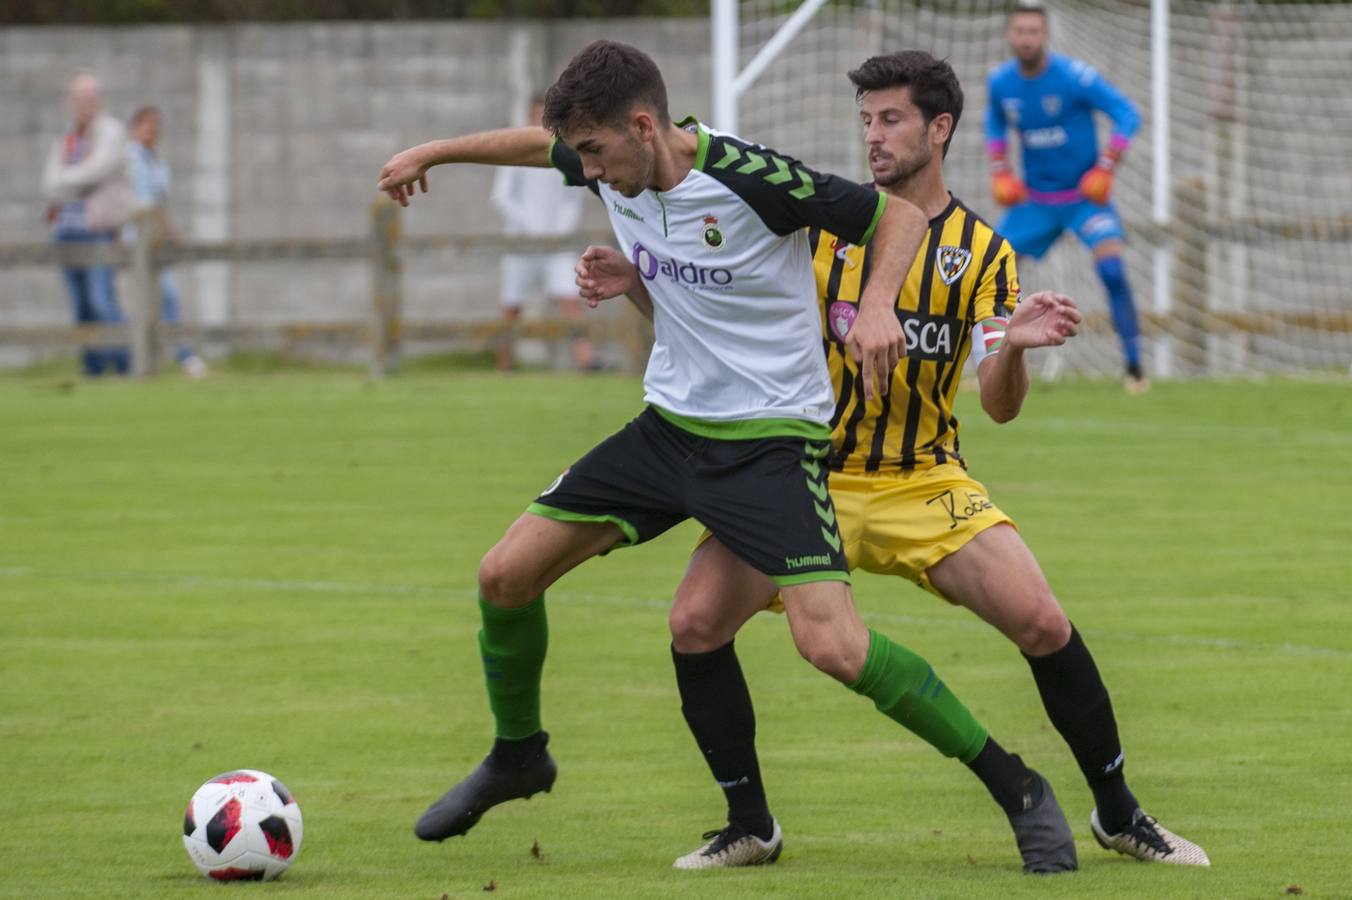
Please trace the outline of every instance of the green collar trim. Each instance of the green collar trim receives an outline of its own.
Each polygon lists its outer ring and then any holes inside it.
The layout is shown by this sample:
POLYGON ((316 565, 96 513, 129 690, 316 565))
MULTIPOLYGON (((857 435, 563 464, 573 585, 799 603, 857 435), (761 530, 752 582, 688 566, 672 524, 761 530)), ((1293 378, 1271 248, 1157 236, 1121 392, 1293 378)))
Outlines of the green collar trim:
POLYGON ((693 116, 688 116, 676 123, 677 127, 686 128, 691 125, 695 126, 698 140, 697 151, 693 166, 695 171, 703 172, 710 142, 710 135, 703 125, 693 116))

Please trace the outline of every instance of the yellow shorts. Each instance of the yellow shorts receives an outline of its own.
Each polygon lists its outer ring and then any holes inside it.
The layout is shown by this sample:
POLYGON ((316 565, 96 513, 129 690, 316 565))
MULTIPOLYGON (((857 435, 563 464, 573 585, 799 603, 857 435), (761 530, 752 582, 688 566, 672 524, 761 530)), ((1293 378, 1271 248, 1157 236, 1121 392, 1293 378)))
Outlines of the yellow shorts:
POLYGON ((959 465, 948 463, 905 475, 854 475, 832 472, 829 483, 850 568, 881 574, 901 576, 939 596, 925 574, 928 569, 966 544, 982 531, 997 524, 1014 522, 990 501, 986 489, 959 465))
MULTIPOLYGON (((990 501, 986 489, 957 464, 944 464, 903 475, 880 474, 856 475, 832 472, 828 480, 849 568, 902 577, 943 598, 929 581, 926 571, 991 526, 1014 522, 990 501)), ((782 601, 777 595, 769 609, 782 612, 782 601)), ((700 539, 699 544, 709 537, 707 531, 700 539)))

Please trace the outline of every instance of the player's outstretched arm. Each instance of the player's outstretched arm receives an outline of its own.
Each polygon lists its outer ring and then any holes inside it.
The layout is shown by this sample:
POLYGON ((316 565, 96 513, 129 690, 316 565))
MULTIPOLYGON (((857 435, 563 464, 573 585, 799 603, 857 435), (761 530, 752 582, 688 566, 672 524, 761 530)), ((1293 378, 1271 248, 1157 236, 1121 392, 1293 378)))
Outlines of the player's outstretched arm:
POLYGON ((1029 380, 1023 354, 1026 350, 1041 347, 1059 346, 1078 333, 1081 316, 1074 301, 1068 296, 1044 290, 1028 296, 1019 301, 1007 325, 996 320, 987 320, 979 324, 972 339, 986 342, 986 354, 978 369, 982 407, 997 424, 1007 422, 1017 417, 1029 388, 1029 380), (987 338, 988 331, 1004 327, 1003 340, 987 338))
POLYGON ((923 212, 913 204, 892 195, 888 201, 872 237, 874 267, 860 299, 859 316, 846 336, 846 344, 861 367, 866 399, 875 397, 875 376, 883 394, 887 393, 891 373, 905 354, 905 336, 895 311, 897 300, 907 274, 927 232, 928 222, 923 212))
POLYGON ((652 301, 635 265, 612 247, 589 246, 575 266, 575 281, 580 297, 593 309, 602 302, 622 295, 626 296, 644 317, 650 321, 654 318, 652 301))
POLYGON ((505 166, 549 167, 553 136, 545 128, 529 127, 499 129, 420 144, 395 154, 380 170, 378 188, 403 206, 408 206, 416 189, 426 193, 428 189, 427 172, 432 167, 445 164, 472 163, 505 166))

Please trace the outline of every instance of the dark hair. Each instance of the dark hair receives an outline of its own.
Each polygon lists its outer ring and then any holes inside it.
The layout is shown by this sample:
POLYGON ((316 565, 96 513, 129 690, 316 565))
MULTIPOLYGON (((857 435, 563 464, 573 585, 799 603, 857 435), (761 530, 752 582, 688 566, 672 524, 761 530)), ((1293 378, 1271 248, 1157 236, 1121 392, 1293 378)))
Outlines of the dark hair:
POLYGON ((137 108, 132 114, 129 119, 129 126, 133 128, 137 126, 145 119, 151 116, 155 116, 162 119, 163 115, 161 111, 158 107, 151 105, 146 105, 137 108))
POLYGON ((953 120, 953 126, 943 148, 945 157, 963 109, 963 93, 957 77, 949 63, 923 51, 908 50, 890 54, 872 57, 847 75, 856 88, 856 100, 860 99, 866 92, 903 87, 909 88, 911 100, 921 110, 926 126, 940 114, 949 113, 953 120))
POLYGON ((603 126, 620 126, 634 105, 645 105, 655 114, 659 127, 670 123, 665 85, 660 72, 651 58, 630 45, 602 40, 591 43, 575 56, 544 96, 543 126, 554 132, 583 130, 603 126))

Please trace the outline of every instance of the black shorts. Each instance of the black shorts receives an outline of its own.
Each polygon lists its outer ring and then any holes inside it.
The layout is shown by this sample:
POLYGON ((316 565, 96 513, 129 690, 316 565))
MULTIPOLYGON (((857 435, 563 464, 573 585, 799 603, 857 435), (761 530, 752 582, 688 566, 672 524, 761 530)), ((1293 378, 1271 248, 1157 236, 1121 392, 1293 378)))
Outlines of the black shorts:
POLYGON ((725 439, 695 434, 649 408, 574 464, 527 509, 532 513, 562 521, 612 522, 625 533, 624 545, 634 545, 654 538, 688 518, 695 518, 740 558, 782 586, 822 580, 850 581, 828 486, 825 460, 830 440, 780 436, 725 439))

